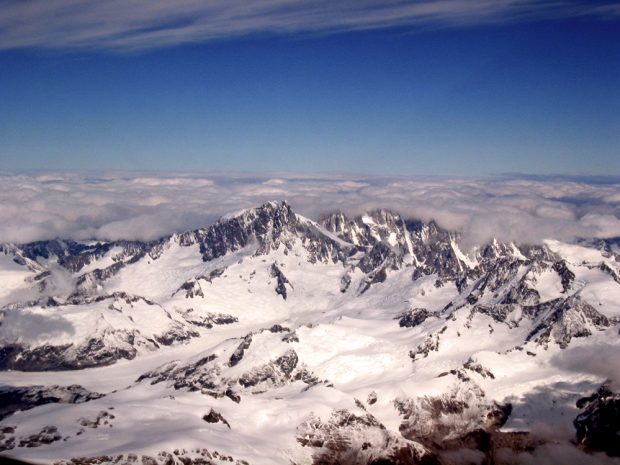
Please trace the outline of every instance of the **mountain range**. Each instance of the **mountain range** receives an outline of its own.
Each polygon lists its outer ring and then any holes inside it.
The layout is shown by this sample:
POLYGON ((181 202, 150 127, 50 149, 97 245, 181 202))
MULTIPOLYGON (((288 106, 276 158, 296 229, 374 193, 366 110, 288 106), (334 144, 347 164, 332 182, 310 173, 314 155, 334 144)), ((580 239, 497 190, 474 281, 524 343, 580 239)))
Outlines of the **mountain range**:
POLYGON ((549 239, 535 245, 495 241, 465 248, 460 232, 379 209, 351 218, 338 211, 314 221, 297 214, 284 201, 267 203, 222 217, 213 225, 148 242, 52 240, 0 246, 0 454, 42 463, 241 464, 374 464, 620 463, 618 441, 620 426, 620 364, 616 360, 620 344, 620 239, 583 239, 570 243, 549 239))

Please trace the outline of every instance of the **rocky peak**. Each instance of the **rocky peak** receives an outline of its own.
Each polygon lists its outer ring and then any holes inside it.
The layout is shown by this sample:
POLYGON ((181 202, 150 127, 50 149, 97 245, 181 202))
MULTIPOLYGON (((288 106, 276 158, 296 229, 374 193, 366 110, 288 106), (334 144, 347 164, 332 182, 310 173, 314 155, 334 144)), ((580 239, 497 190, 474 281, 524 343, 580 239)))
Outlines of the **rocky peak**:
POLYGON ((351 220, 342 212, 335 212, 320 217, 318 222, 327 230, 339 236, 344 240, 343 234, 349 229, 350 223, 351 220))
POLYGON ((344 261, 346 245, 340 242, 317 224, 294 213, 286 201, 272 202, 266 203, 259 207, 244 210, 233 216, 225 216, 209 228, 194 232, 194 236, 200 244, 200 250, 204 261, 208 261, 241 249, 255 242, 257 246, 256 255, 263 255, 282 246, 287 250, 291 250, 295 242, 300 241, 308 253, 309 262, 344 261))
POLYGON ((419 219, 406 219, 406 225, 408 230, 413 235, 426 242, 427 240, 439 237, 444 238, 448 235, 447 231, 443 229, 433 220, 426 222, 419 219))
POLYGON ((286 201, 272 201, 266 203, 259 207, 245 210, 236 217, 240 224, 246 225, 254 230, 257 236, 269 235, 270 233, 272 238, 276 238, 278 234, 282 233, 288 226, 295 226, 298 222, 298 218, 286 201))
POLYGON ((510 244, 505 243, 497 241, 494 237, 489 243, 485 245, 481 248, 480 253, 481 258, 486 259, 496 259, 496 258, 513 254, 518 253, 518 249, 510 244))
POLYGON ((408 237, 405 223, 399 215, 388 210, 383 210, 377 209, 350 219, 342 213, 333 213, 320 219, 319 223, 327 230, 338 236, 341 239, 355 245, 365 247, 371 247, 380 242, 385 242, 394 247, 402 247, 406 248, 408 237))
POLYGON ((205 261, 212 260, 232 251, 236 251, 246 246, 255 240, 259 243, 259 253, 265 253, 272 248, 277 248, 284 233, 298 223, 298 219, 287 203, 283 202, 268 202, 259 207, 244 210, 234 216, 225 216, 209 228, 197 231, 195 235, 200 243, 200 250, 205 261))

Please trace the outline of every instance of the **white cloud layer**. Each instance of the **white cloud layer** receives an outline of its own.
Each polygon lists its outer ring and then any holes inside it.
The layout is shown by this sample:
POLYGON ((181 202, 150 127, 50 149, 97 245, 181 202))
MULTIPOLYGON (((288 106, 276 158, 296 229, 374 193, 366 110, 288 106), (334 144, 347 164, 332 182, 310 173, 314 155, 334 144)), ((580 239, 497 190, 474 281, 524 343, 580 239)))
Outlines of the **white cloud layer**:
POLYGON ((168 174, 108 173, 104 174, 62 173, 0 174, 0 242, 20 243, 53 238, 94 239, 155 239, 167 234, 210 225, 221 215, 274 200, 287 200, 296 212, 314 219, 325 213, 340 211, 353 215, 375 208, 389 208, 406 217, 437 221, 443 227, 463 232, 465 245, 479 244, 493 238, 534 243, 546 238, 570 240, 576 237, 620 237, 620 180, 542 179, 517 177, 493 178, 380 177, 340 175, 306 175, 168 174))
POLYGON ((602 17, 616 17, 620 15, 620 3, 601 0, 586 1, 572 0, 363 0, 352 1, 296 0, 264 0, 258 1, 236 0, 111 0, 103 1, 80 0, 10 0, 2 2, 0 18, 0 49, 29 47, 58 48, 145 49, 261 33, 279 34, 294 33, 318 33, 398 27, 439 27, 548 18, 589 16, 602 17))

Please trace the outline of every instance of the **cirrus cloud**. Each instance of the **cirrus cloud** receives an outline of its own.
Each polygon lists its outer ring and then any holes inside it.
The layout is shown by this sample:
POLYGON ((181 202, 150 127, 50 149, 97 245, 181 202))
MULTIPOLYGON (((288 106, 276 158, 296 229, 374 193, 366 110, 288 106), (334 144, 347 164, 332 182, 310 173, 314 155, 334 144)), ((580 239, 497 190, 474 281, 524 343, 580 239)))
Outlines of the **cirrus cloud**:
POLYGON ((320 0, 266 0, 258 1, 236 0, 116 0, 100 1, 78 0, 11 0, 3 2, 0 18, 0 50, 29 47, 56 49, 89 48, 113 50, 140 50, 256 34, 325 33, 398 27, 415 28, 441 27, 529 20, 586 16, 604 18, 620 16, 620 4, 599 0, 584 2, 576 0, 422 0, 415 1, 393 0, 328 1, 320 0))

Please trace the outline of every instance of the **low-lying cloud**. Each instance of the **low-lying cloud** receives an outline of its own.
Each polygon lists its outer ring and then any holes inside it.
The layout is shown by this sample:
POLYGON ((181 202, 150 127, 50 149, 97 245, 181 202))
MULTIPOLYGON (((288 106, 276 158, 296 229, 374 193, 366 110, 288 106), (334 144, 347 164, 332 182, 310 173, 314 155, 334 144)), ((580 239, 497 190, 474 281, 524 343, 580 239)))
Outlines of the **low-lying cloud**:
POLYGON ((608 380, 611 384, 612 390, 620 390, 620 362, 617 347, 609 344, 592 344, 587 346, 570 348, 555 356, 552 360, 554 364, 563 369, 579 373, 585 372, 608 380))
POLYGON ((326 1, 320 0, 266 0, 258 1, 236 0, 109 0, 105 1, 75 0, 11 0, 3 2, 0 18, 0 49, 31 47, 54 49, 89 48, 113 50, 137 50, 237 37, 252 34, 322 33, 397 27, 417 28, 440 27, 528 20, 587 16, 599 18, 614 18, 620 16, 620 4, 603 0, 584 2, 576 0, 422 0, 415 1, 393 0, 326 1))
POLYGON ((123 239, 151 240, 173 233, 210 225, 222 215, 273 200, 287 200, 296 212, 313 219, 330 212, 341 211, 353 215, 377 208, 391 209, 405 217, 436 221, 443 227, 462 232, 465 245, 480 244, 492 238, 532 243, 548 238, 571 240, 578 237, 599 238, 620 236, 620 180, 545 179, 520 177, 481 178, 395 177, 275 174, 248 175, 230 174, 169 174, 111 173, 101 174, 59 173, 0 174, 0 242, 20 243, 55 238, 114 240, 123 239))

